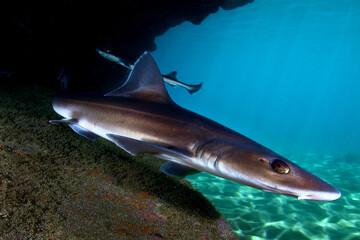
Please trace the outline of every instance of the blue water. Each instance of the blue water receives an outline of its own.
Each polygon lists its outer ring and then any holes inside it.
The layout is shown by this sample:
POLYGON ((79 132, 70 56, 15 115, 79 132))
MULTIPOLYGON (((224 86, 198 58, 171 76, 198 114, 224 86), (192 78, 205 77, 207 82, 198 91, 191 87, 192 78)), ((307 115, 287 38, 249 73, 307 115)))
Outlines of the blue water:
POLYGON ((245 7, 229 11, 221 10, 207 18, 201 25, 197 26, 187 22, 170 30, 155 40, 158 48, 153 54, 164 74, 177 69, 179 80, 190 83, 204 82, 203 89, 194 96, 189 96, 185 90, 169 89, 172 98, 179 104, 209 117, 274 148, 280 148, 285 145, 288 151, 320 151, 328 153, 360 152, 360 0, 338 1, 315 1, 257 0, 245 7))
POLYGON ((179 81, 195 84, 203 81, 203 88, 193 96, 181 88, 168 88, 170 95, 179 105, 208 117, 245 135, 281 154, 334 185, 343 193, 342 199, 332 202, 314 202, 300 201, 289 197, 266 193, 206 174, 195 175, 188 179, 212 201, 224 215, 242 239, 360 239, 360 86, 360 0, 337 1, 333 0, 293 0, 256 0, 244 7, 228 11, 221 10, 205 19, 199 26, 187 22, 175 27, 156 39, 157 50, 152 53, 163 74, 177 69, 179 81))

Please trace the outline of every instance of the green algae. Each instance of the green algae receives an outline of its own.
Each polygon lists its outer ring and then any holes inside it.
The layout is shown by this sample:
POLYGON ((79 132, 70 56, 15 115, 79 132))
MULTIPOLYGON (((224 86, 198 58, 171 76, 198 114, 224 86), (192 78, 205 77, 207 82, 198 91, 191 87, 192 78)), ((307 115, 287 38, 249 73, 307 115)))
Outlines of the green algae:
POLYGON ((48 120, 61 118, 52 110, 51 101, 56 93, 44 88, 22 88, 0 89, 0 239, 237 239, 237 237, 211 203, 199 192, 194 189, 188 181, 175 179, 160 172, 160 166, 165 162, 147 155, 135 157, 130 156, 110 142, 103 139, 90 141, 76 134, 65 125, 51 125, 48 120))

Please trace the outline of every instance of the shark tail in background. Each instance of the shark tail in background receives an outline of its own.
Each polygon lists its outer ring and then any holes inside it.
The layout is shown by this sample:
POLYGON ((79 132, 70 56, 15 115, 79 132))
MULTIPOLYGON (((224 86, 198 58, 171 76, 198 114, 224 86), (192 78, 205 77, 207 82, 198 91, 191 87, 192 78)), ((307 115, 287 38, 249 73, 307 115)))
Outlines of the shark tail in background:
POLYGON ((168 74, 163 76, 165 82, 172 86, 180 86, 184 88, 191 94, 192 94, 200 90, 202 86, 203 83, 197 84, 196 85, 186 84, 177 80, 177 71, 173 71, 168 74))
POLYGON ((201 82, 200 84, 194 85, 187 85, 186 91, 187 89, 189 93, 192 94, 200 90, 202 86, 203 83, 201 82))

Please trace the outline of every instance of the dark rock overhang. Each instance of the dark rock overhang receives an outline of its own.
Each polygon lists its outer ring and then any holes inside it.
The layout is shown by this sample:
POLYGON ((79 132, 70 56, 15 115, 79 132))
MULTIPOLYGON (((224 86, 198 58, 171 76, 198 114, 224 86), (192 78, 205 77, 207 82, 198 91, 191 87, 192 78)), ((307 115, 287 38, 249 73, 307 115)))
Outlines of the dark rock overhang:
MULTIPOLYGON (((166 32, 169 28, 188 21, 198 25, 210 14, 218 11, 219 7, 228 10, 244 5, 254 0, 189 0, 185 1, 175 0, 168 1, 162 0, 144 0, 96 1, 83 2, 61 0, 63 1, 14 1, 1 8, 0 20, 2 24, 0 66, 1 76, 2 81, 7 80, 11 76, 12 82, 17 81, 41 84, 54 87, 60 86, 56 79, 63 68, 70 69, 78 78, 92 83, 91 79, 99 77, 93 69, 93 60, 98 57, 94 48, 111 49, 117 55, 134 60, 145 50, 151 51, 156 49, 154 38, 166 32)), ((86 81, 81 80, 76 88, 93 89, 90 84, 84 88, 86 81)), ((112 72, 111 68, 106 71, 112 72)))

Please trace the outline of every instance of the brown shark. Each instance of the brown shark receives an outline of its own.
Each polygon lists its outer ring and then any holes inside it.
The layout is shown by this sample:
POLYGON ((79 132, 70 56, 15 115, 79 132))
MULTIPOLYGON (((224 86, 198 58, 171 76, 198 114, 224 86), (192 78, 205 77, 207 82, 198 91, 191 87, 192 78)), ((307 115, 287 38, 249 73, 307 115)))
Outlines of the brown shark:
POLYGON ((53 102, 53 109, 65 119, 61 120, 52 120, 51 123, 67 123, 74 131, 83 136, 93 140, 100 136, 113 142, 118 146, 133 155, 147 153, 168 161, 162 168, 163 172, 172 176, 181 177, 201 171, 269 192, 293 196, 299 199, 325 201, 336 200, 342 195, 337 189, 278 154, 250 139, 213 121, 181 107, 172 101, 165 88, 163 78, 155 62, 149 53, 145 52, 136 62, 129 77, 124 85, 103 96, 94 94, 63 94, 56 97, 53 102))

